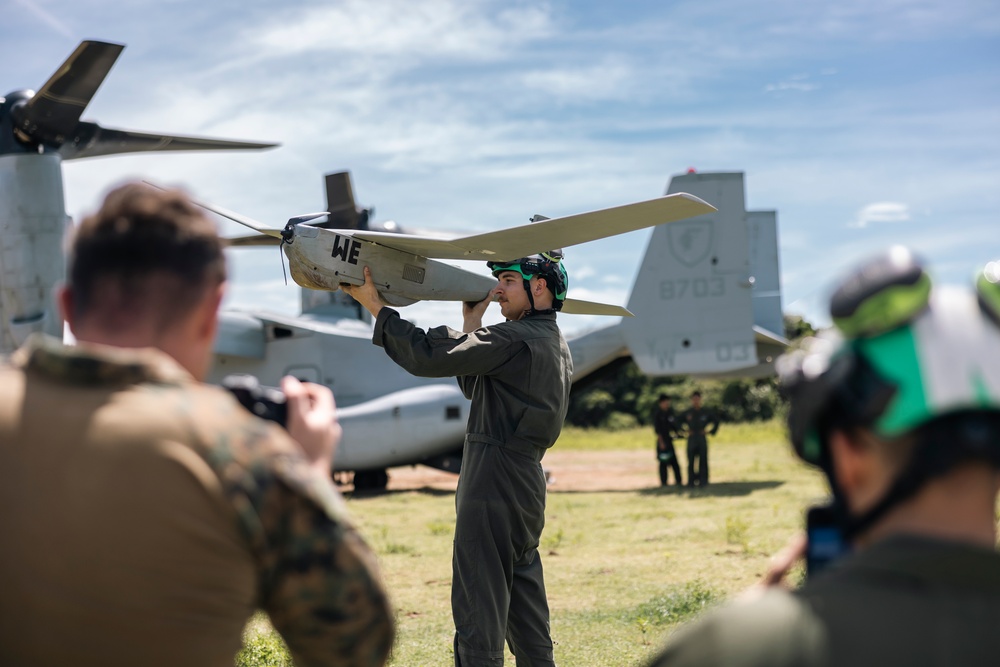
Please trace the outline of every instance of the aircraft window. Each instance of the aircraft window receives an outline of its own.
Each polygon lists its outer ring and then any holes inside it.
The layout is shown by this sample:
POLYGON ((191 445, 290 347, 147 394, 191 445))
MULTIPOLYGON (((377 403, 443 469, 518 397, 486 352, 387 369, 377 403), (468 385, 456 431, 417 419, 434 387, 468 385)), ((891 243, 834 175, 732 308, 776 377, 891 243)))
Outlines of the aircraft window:
POLYGON ((461 410, 459 406, 446 406, 445 411, 445 420, 457 420, 461 418, 461 410))

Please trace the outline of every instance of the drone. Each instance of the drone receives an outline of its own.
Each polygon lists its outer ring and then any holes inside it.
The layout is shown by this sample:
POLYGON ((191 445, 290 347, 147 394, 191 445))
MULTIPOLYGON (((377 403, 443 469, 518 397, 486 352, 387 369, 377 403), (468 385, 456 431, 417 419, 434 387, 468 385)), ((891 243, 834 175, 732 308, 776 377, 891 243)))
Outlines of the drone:
MULTIPOLYGON (((713 212, 717 209, 703 200, 686 193, 677 193, 639 202, 556 218, 533 217, 531 223, 501 230, 449 239, 362 229, 331 229, 310 222, 328 214, 323 212, 291 217, 282 228, 274 228, 208 202, 196 201, 199 206, 245 226, 266 237, 241 238, 233 245, 279 244, 289 262, 289 273, 297 285, 314 290, 336 291, 343 285, 360 285, 364 283, 364 267, 368 266, 381 299, 386 305, 400 307, 423 301, 481 301, 496 284, 494 279, 438 260, 504 261, 527 256, 551 249, 576 245, 713 212)), ((617 316, 632 316, 631 312, 620 306, 567 298, 562 309, 563 313, 617 316)))

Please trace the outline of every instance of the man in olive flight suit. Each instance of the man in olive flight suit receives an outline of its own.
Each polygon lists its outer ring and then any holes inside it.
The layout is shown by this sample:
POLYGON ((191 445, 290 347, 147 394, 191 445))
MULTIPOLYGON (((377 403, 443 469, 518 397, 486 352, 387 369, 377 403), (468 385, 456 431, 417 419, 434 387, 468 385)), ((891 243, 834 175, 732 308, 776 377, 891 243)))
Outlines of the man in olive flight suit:
POLYGON ((223 389, 201 383, 209 367, 226 272, 222 243, 212 222, 179 191, 161 192, 138 183, 111 191, 100 210, 79 224, 71 250, 69 280, 59 302, 78 344, 69 347, 53 337, 33 336, 0 372, 0 665, 195 665, 232 667, 246 623, 256 608, 266 609, 297 665, 383 666, 393 642, 393 617, 373 555, 351 523, 329 473, 340 431, 330 390, 285 377, 289 430, 255 417, 223 389))
POLYGON ((691 396, 691 407, 681 415, 681 422, 687 432, 688 486, 707 486, 709 477, 708 450, 707 435, 713 435, 717 432, 719 425, 718 417, 713 411, 702 406, 702 397, 700 391, 694 391, 691 396))
POLYGON ((437 377, 456 376, 464 394, 472 401, 456 498, 457 515, 453 557, 452 607, 455 625, 455 664, 461 667, 502 666, 505 636, 519 667, 554 666, 541 560, 537 549, 544 524, 545 478, 540 462, 559 435, 567 410, 572 371, 571 355, 556 322, 556 312, 561 308, 568 282, 558 250, 507 262, 488 262, 498 284, 481 303, 463 305, 463 332, 443 326, 423 332, 382 304, 366 266, 364 286, 342 286, 375 317, 374 343, 384 347, 390 358, 414 375, 437 377), (482 327, 482 315, 495 296, 507 322, 482 327))
POLYGON ((667 486, 668 474, 668 465, 673 471, 675 483, 679 487, 682 483, 680 468, 673 443, 673 439, 678 436, 678 430, 679 426, 676 414, 671 405, 671 397, 666 394, 660 394, 658 400, 658 409, 654 416, 654 429, 657 436, 657 444, 656 449, 659 477, 661 486, 667 486))
POLYGON ((1000 651, 1000 555, 997 551, 996 505, 1000 488, 1000 262, 993 262, 978 278, 976 291, 934 285, 907 249, 898 247, 860 267, 834 294, 830 310, 840 335, 830 333, 778 361, 781 384, 789 400, 789 431, 796 454, 822 470, 831 485, 833 503, 824 509, 833 519, 832 525, 787 549, 757 590, 677 632, 651 665, 658 667, 728 666, 755 667, 908 667, 996 665, 1000 651), (830 537, 839 531, 848 550, 792 593, 777 585, 794 562, 805 553, 807 562, 832 551, 830 537))

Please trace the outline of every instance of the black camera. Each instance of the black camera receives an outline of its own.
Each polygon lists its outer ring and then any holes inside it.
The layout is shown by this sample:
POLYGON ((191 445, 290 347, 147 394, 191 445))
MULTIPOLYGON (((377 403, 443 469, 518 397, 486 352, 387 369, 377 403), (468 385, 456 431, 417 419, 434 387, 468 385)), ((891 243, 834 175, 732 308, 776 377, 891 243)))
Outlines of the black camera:
POLYGON ((811 506, 806 513, 807 544, 806 553, 806 570, 807 576, 812 576, 818 573, 843 556, 850 552, 850 546, 844 538, 835 511, 831 505, 811 506))
POLYGON ((222 379, 221 386, 231 392, 242 405, 253 414, 261 418, 275 422, 283 427, 287 427, 287 399, 284 393, 278 388, 261 385, 259 381, 255 376, 247 374, 231 374, 222 379))

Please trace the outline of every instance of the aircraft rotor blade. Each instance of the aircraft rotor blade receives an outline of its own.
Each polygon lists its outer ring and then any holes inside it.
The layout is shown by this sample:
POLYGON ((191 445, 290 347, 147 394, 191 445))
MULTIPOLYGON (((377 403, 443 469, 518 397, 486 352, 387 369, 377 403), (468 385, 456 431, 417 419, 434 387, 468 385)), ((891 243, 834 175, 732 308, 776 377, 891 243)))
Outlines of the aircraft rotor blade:
POLYGON ((208 138, 147 133, 103 127, 95 123, 80 122, 74 137, 63 144, 58 151, 64 160, 68 160, 135 152, 164 151, 190 151, 263 149, 275 147, 277 143, 268 143, 237 141, 208 138))
POLYGON ((110 71, 125 45, 94 41, 83 41, 41 88, 37 94, 15 112, 16 130, 22 138, 32 143, 59 146, 74 136, 81 115, 110 71))
POLYGON ((716 211, 715 207, 692 195, 685 193, 677 193, 641 202, 595 211, 551 219, 494 232, 446 240, 363 231, 355 232, 354 237, 406 252, 437 259, 470 260, 507 260, 526 256, 547 250, 575 245, 666 223, 694 217, 716 211))

